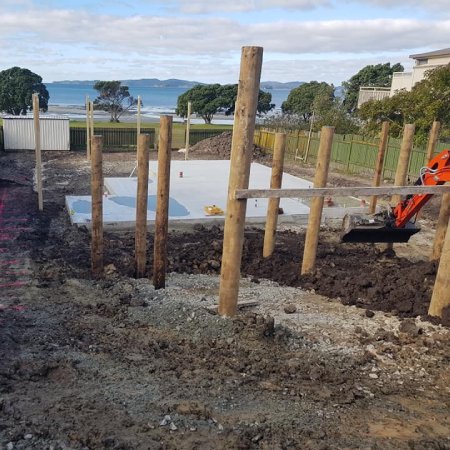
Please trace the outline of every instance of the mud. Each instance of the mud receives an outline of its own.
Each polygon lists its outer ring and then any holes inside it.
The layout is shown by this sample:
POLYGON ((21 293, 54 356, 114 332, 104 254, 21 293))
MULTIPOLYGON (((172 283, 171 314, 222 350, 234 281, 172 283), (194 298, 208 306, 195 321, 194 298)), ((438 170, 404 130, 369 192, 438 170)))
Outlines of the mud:
MULTIPOLYGON (((257 305, 242 310, 234 320, 224 320, 215 313, 223 230, 199 227, 192 232, 171 234, 169 244, 169 272, 166 290, 155 291, 148 279, 134 280, 133 235, 108 233, 105 237, 105 278, 96 281, 90 277, 89 231, 72 227, 62 204, 65 193, 89 190, 89 166, 78 154, 45 155, 44 213, 36 211, 36 196, 31 190, 33 155, 0 155, 1 190, 8 199, 8 218, 23 218, 25 226, 17 226, 8 238, 0 241, 0 262, 20 260, 22 265, 7 264, 9 281, 23 281, 24 285, 4 287, 0 292, 0 449, 324 449, 449 449, 450 409, 448 357, 450 346, 449 330, 411 317, 424 314, 436 267, 399 257, 389 258, 375 246, 339 246, 334 232, 325 229, 320 242, 317 273, 307 277, 297 277, 304 237, 301 232, 281 231, 273 258, 261 259, 262 230, 247 229, 244 250, 241 298, 257 305)), ((105 173, 127 175, 134 165, 133 156, 105 155, 105 173)), ((149 256, 152 252, 152 237, 149 233, 149 256)))

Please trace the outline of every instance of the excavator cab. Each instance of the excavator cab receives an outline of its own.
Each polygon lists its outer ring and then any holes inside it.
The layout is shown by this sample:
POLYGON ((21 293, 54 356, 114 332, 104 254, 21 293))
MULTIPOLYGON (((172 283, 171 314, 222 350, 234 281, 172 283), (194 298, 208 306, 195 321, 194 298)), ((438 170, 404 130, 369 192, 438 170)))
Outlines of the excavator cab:
MULTIPOLYGON (((429 200, 433 194, 417 194, 415 195, 409 195, 394 207, 376 214, 370 215, 345 215, 343 223, 343 229, 341 235, 341 242, 391 243, 400 242, 408 242, 411 236, 421 230, 411 220, 429 200)), ((444 150, 431 160, 427 166, 421 169, 419 177, 414 185, 426 185, 430 186, 440 185, 450 182, 450 150, 444 150)))

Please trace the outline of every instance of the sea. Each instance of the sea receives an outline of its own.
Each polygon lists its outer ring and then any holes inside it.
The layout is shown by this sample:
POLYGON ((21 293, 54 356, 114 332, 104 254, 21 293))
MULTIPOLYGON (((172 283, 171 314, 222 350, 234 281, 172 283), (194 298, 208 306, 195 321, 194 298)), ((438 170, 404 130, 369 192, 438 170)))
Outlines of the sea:
MULTIPOLYGON (((170 87, 143 87, 135 88, 131 87, 129 90, 131 95, 136 98, 141 95, 142 107, 141 111, 143 118, 156 119, 162 114, 175 114, 175 110, 178 97, 190 88, 170 87)), ((49 105, 60 106, 69 108, 76 106, 84 106, 87 95, 92 100, 97 97, 98 93, 90 84, 74 84, 52 83, 45 83, 50 96, 49 101, 49 105)), ((272 89, 267 91, 272 94, 272 101, 275 105, 275 112, 280 111, 282 102, 287 99, 290 89, 272 89)), ((82 118, 81 114, 74 112, 67 114, 72 118, 82 118)), ((229 120, 214 120, 213 123, 229 123, 231 119, 229 120)))

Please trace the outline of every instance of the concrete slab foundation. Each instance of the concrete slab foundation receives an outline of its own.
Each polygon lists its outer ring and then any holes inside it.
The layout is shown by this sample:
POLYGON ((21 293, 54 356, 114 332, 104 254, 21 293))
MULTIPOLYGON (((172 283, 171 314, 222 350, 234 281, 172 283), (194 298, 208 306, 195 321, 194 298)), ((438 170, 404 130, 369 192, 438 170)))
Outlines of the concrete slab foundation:
MULTIPOLYGON (((206 216, 204 207, 215 205, 225 211, 227 196, 230 160, 202 160, 180 161, 171 161, 169 220, 171 229, 197 223, 223 223, 224 216, 206 216)), ((136 212, 137 177, 105 178, 105 193, 103 205, 104 226, 108 228, 129 228, 134 227, 136 212)), ((66 204, 72 224, 89 226, 91 219, 91 196, 66 196, 66 204)), ((280 222, 306 223, 309 212, 308 204, 300 199, 281 199, 280 205, 284 213, 278 217, 280 222)), ((264 188, 270 187, 271 168, 252 162, 250 174, 249 188, 264 188)), ((150 166, 148 209, 147 219, 151 228, 155 218, 157 175, 157 161, 151 161, 150 166)), ((252 199, 247 202, 247 223, 265 223, 268 199, 252 199)), ((312 182, 284 173, 283 178, 283 188, 297 188, 312 187, 312 182)), ((347 208, 332 207, 324 210, 324 218, 342 217, 347 208)), ((357 201, 348 199, 348 204, 358 205, 357 201)), ((359 211, 365 211, 361 208, 355 209, 359 211)))

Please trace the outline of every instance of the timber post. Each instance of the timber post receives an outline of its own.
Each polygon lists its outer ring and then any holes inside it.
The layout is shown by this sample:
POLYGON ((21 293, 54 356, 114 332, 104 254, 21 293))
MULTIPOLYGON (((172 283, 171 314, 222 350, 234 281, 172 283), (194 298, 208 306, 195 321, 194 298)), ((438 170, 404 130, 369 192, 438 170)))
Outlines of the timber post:
MULTIPOLYGON (((382 126, 379 145, 376 165, 375 169, 375 173, 373 182, 373 186, 377 187, 380 186, 385 155, 387 147, 389 136, 389 128, 390 126, 388 121, 383 121, 382 126)), ((371 199, 369 209, 369 214, 374 214, 376 211, 377 200, 377 196, 372 196, 371 199)))
POLYGON ((439 260, 441 257, 445 238, 447 231, 450 218, 450 193, 443 193, 441 201, 441 205, 437 223, 436 228, 432 251, 430 258, 430 260, 439 260))
MULTIPOLYGON (((263 257, 268 257, 272 255, 275 245, 275 239, 278 219, 280 199, 275 198, 271 198, 268 202, 267 216, 266 220, 265 229, 263 251, 263 257)), ((285 151, 286 147, 286 133, 276 133, 274 147, 270 188, 273 189, 280 189, 282 186, 282 181, 285 151)))
POLYGON ((158 155, 157 203, 156 208, 154 247, 153 282, 155 289, 165 288, 165 283, 167 259, 168 222, 169 208, 170 172, 172 137, 172 116, 162 115, 160 119, 158 155))
POLYGON ((431 128, 427 147, 426 159, 426 163, 428 163, 433 157, 434 152, 435 152, 440 130, 441 124, 439 121, 434 121, 431 128))
POLYGON ((147 245, 147 222, 148 200, 149 161, 149 150, 150 136, 147 134, 138 134, 137 157, 137 190, 136 213, 135 246, 136 274, 136 278, 141 278, 145 276, 147 245))
MULTIPOLYGON (((301 270, 301 274, 306 274, 312 272, 315 266, 320 226, 324 201, 324 197, 314 197, 311 202, 307 228, 305 239, 305 244, 301 270)), ((314 179, 314 188, 326 187, 334 133, 334 127, 323 127, 321 134, 317 159, 316 171, 314 179)))
POLYGON ((185 160, 187 160, 189 155, 189 148, 190 142, 189 144, 190 138, 190 120, 192 104, 191 101, 188 101, 187 118, 186 129, 186 133, 185 152, 185 160))
POLYGON ((220 282, 218 311, 221 316, 232 317, 236 314, 239 289, 240 269, 244 237, 246 207, 247 200, 237 200, 234 195, 236 189, 248 188, 253 146, 253 142, 262 64, 263 47, 242 47, 237 99, 235 109, 230 162, 230 170, 227 205, 224 229, 224 236, 220 282))
POLYGON ((103 136, 92 136, 91 143, 91 194, 92 216, 92 228, 91 255, 92 273, 94 277, 100 277, 103 273, 103 183, 102 162, 103 136))
POLYGON ((450 275, 449 277, 450 269, 450 231, 447 223, 447 229, 442 249, 442 253, 437 273, 434 287, 428 313, 431 316, 442 317, 444 309, 450 307, 450 275))
POLYGON ((33 107, 34 132, 35 142, 35 152, 36 164, 35 168, 38 199, 38 205, 39 211, 43 211, 43 197, 42 174, 42 166, 41 143, 40 125, 39 114, 39 97, 36 93, 32 95, 33 107))
POLYGON ((90 160, 91 154, 91 146, 90 125, 90 100, 89 96, 86 96, 86 155, 88 160, 90 160))
MULTIPOLYGON (((399 154, 398 162, 394 182, 394 186, 404 186, 406 182, 407 178, 410 156, 412 151, 414 138, 415 128, 415 124, 405 124, 404 127, 403 136, 399 154)), ((400 202, 402 197, 399 195, 393 195, 391 198, 391 202, 394 206, 400 202)), ((386 249, 392 251, 393 247, 393 243, 387 243, 386 249)))

